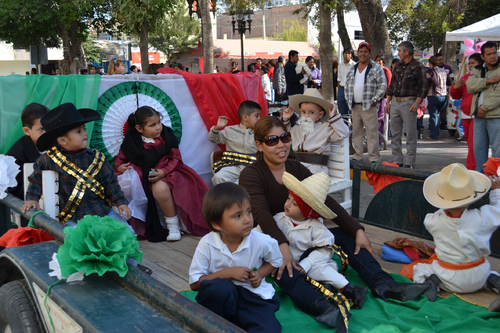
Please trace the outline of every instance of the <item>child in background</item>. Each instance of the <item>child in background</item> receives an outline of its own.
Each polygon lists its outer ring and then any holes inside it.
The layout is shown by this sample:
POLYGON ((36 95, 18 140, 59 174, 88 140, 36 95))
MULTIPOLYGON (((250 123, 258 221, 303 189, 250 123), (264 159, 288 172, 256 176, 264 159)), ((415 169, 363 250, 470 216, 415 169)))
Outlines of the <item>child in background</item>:
POLYGON ((351 285, 343 275, 339 273, 337 264, 332 258, 333 250, 325 247, 334 244, 335 238, 319 218, 335 219, 336 215, 324 203, 330 187, 330 178, 325 172, 317 173, 305 179, 301 182, 286 171, 283 176, 283 183, 289 191, 289 195, 284 207, 284 212, 276 214, 274 218, 278 226, 290 242, 289 246, 295 262, 298 266, 300 272, 323 284, 323 286, 333 292, 338 290, 358 308, 362 308, 367 294, 367 288, 351 285), (312 250, 307 256, 303 254, 312 250))
POLYGON ((500 226, 500 178, 496 176, 488 177, 478 172, 467 170, 462 164, 454 163, 444 168, 438 173, 432 175, 425 180, 423 188, 424 195, 427 201, 434 206, 440 208, 437 212, 429 214, 425 217, 424 224, 426 228, 433 237, 435 244, 435 254, 431 258, 415 262, 404 267, 400 273, 418 282, 427 281, 448 292, 467 293, 475 292, 484 287, 500 292, 500 278, 497 272, 491 271, 490 263, 485 258, 490 252, 489 241, 493 232, 500 226), (478 209, 468 209, 469 205, 483 197, 491 187, 490 205, 484 205, 478 209))
POLYGON ((346 124, 341 120, 341 116, 337 113, 334 105, 323 98, 317 89, 310 88, 305 91, 303 95, 294 95, 290 97, 290 108, 283 108, 282 119, 292 136, 292 147, 295 153, 295 158, 305 166, 313 173, 324 172, 328 174, 328 160, 331 149, 332 142, 346 138, 349 134, 349 130, 346 124), (295 126, 291 127, 289 120, 294 115, 294 111, 299 112, 301 117, 295 126), (325 110, 329 110, 328 115, 325 110))
POLYGON ((272 102, 272 98, 271 91, 272 90, 271 83, 269 76, 267 74, 269 69, 265 66, 261 66, 259 71, 261 78, 262 84, 268 105, 272 102))
POLYGON ((142 181, 142 185, 148 200, 148 206, 146 214, 146 236, 149 241, 155 242, 164 241, 176 241, 181 240, 179 215, 185 225, 188 232, 196 236, 204 236, 209 230, 203 222, 201 214, 202 199, 209 187, 194 170, 183 164, 177 140, 172 129, 162 125, 159 112, 148 106, 142 106, 128 117, 128 129, 118 155, 114 157, 115 164, 114 168, 117 173, 121 174, 132 167, 138 174, 142 181), (157 201, 165 217, 160 219, 157 212, 156 203, 157 201), (179 207, 179 214, 176 212, 179 207))
POLYGON ((189 271, 189 282, 192 290, 197 291, 196 301, 210 310, 249 332, 267 332, 272 333, 281 332, 281 326, 275 316, 275 312, 279 310, 280 304, 272 285, 265 281, 265 277, 282 264, 282 258, 277 241, 266 235, 253 230, 253 221, 249 195, 241 186, 231 183, 224 183, 215 186, 206 193, 203 204, 203 217, 212 231, 200 240, 195 252, 189 271))
POLYGON ((38 202, 42 194, 42 170, 53 170, 59 174, 59 193, 60 207, 64 207, 58 217, 62 223, 70 219, 75 222, 87 215, 109 216, 128 225, 124 217, 130 218, 131 212, 127 206, 127 200, 121 190, 114 172, 102 153, 87 148, 88 136, 84 124, 101 118, 96 111, 89 109, 78 109, 71 103, 65 103, 53 109, 40 119, 41 125, 46 132, 37 139, 37 147, 39 151, 47 151, 34 163, 34 171, 29 178, 30 184, 26 196, 27 200, 21 209, 23 213, 32 208, 40 209, 38 202), (112 209, 112 204, 117 206, 119 214, 115 213, 112 209))
POLYGON ((238 183, 239 176, 244 167, 254 162, 257 149, 254 138, 253 128, 260 116, 262 110, 259 104, 248 100, 241 103, 238 109, 238 116, 240 120, 240 124, 231 126, 224 128, 228 122, 228 118, 224 116, 219 117, 217 125, 212 127, 208 134, 208 140, 214 143, 226 145, 226 151, 223 153, 221 161, 214 163, 213 167, 215 174, 211 181, 215 185, 225 182, 229 182, 238 183))
POLYGON ((34 163, 42 153, 36 147, 38 138, 45 133, 45 131, 40 121, 43 116, 49 112, 49 108, 37 103, 31 103, 25 107, 22 113, 21 118, 23 128, 22 129, 25 135, 16 142, 9 150, 6 155, 13 156, 20 167, 21 172, 16 176, 17 186, 8 190, 10 193, 22 200, 24 200, 24 180, 23 165, 26 163, 34 163))

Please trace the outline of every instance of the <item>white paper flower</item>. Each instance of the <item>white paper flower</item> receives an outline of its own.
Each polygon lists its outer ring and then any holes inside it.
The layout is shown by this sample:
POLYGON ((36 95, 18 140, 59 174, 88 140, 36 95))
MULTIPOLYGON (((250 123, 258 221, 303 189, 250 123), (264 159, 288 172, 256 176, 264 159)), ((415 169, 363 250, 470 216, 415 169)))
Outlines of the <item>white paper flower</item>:
MULTIPOLYGON (((53 253, 52 259, 53 260, 49 262, 49 269, 53 270, 47 274, 50 276, 56 276, 58 280, 62 279, 63 278, 58 260, 57 259, 57 253, 53 253)), ((85 271, 81 271, 83 272, 77 272, 72 274, 67 278, 66 282, 81 281, 82 281, 84 277, 85 271)))
POLYGON ((15 163, 15 158, 11 156, 0 155, 0 199, 3 199, 7 195, 5 191, 10 187, 14 187, 17 186, 17 182, 16 177, 20 171, 20 167, 15 163))

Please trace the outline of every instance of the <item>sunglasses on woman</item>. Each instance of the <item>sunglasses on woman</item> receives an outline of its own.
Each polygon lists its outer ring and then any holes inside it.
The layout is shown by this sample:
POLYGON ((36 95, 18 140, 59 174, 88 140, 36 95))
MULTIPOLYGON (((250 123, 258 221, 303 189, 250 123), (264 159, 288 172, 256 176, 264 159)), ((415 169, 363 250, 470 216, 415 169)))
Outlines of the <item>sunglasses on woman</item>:
POLYGON ((285 132, 280 135, 281 136, 273 135, 269 136, 261 140, 260 141, 260 142, 264 142, 267 146, 276 146, 278 143, 280 139, 282 143, 289 143, 291 140, 291 136, 290 132, 285 132))

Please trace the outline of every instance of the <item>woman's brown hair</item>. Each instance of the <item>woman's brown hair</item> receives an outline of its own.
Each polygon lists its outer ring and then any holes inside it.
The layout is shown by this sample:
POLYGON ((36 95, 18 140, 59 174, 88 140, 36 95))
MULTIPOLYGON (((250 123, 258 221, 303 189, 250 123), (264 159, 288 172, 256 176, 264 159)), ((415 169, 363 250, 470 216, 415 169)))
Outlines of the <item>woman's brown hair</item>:
POLYGON ((120 63, 124 64, 122 60, 112 59, 109 64, 108 67, 107 74, 110 75, 114 75, 115 73, 115 68, 120 66, 117 65, 120 63))
MULTIPOLYGON (((278 127, 284 129, 282 130, 287 131, 286 127, 282 121, 278 118, 273 116, 266 116, 261 118, 255 123, 254 130, 254 140, 261 142, 264 138, 268 136, 268 135, 274 127, 278 127)), ((256 154, 257 159, 262 158, 262 153, 258 150, 256 154)))

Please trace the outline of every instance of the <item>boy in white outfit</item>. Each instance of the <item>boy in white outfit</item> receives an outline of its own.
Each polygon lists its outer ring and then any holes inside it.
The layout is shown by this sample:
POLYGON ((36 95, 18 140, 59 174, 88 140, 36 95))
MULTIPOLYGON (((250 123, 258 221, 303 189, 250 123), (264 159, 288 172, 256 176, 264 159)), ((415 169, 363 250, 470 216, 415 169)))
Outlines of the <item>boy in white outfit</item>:
POLYGON ((223 154, 221 160, 213 163, 213 170, 215 174, 211 181, 215 185, 226 182, 232 182, 238 184, 239 176, 244 167, 252 163, 256 160, 255 155, 257 151, 257 147, 255 143, 253 129, 255 124, 259 118, 262 110, 259 104, 253 101, 248 100, 241 103, 238 109, 238 116, 240 120, 240 124, 226 127, 228 120, 228 116, 220 116, 216 125, 211 128, 208 134, 208 140, 217 144, 225 144, 226 150, 223 154))
POLYGON ((489 261, 484 258, 491 253, 489 243, 492 234, 500 224, 500 179, 496 176, 488 177, 478 172, 468 170, 461 164, 455 163, 446 167, 440 172, 432 175, 425 180, 423 189, 424 195, 427 201, 434 206, 440 208, 437 212, 427 215, 424 221, 425 227, 433 237, 435 244, 435 254, 431 258, 420 261, 413 266, 413 281, 418 282, 427 281, 448 292, 468 293, 475 292, 485 287, 493 290, 498 293, 500 288, 500 278, 497 272, 492 272, 489 261), (483 197, 491 187, 490 205, 484 205, 478 209, 468 209, 469 205, 483 197))
POLYGON ((332 258, 334 251, 324 246, 333 245, 335 240, 332 233, 327 229, 319 218, 333 219, 337 216, 324 204, 329 189, 330 179, 328 175, 322 172, 312 175, 301 182, 286 171, 283 176, 283 182, 289 191, 289 196, 284 206, 284 212, 276 214, 274 218, 278 226, 290 242, 289 247, 301 273, 306 274, 312 279, 322 283, 324 287, 332 291, 339 290, 346 298, 351 300, 359 309, 363 306, 367 292, 367 288, 351 285, 343 275, 338 272, 338 266, 332 258), (307 250, 312 251, 307 255, 303 255, 307 250))
POLYGON ((292 147, 295 153, 296 160, 301 162, 305 166, 314 174, 320 172, 324 172, 328 174, 328 159, 331 149, 332 142, 340 140, 349 136, 349 130, 347 126, 341 119, 341 115, 337 113, 336 107, 331 103, 325 100, 321 95, 317 89, 311 88, 305 90, 304 95, 295 95, 291 96, 289 102, 291 107, 283 109, 283 114, 282 119, 292 136, 292 147), (295 126, 291 127, 289 119, 294 115, 294 111, 299 112, 301 117, 295 126))

